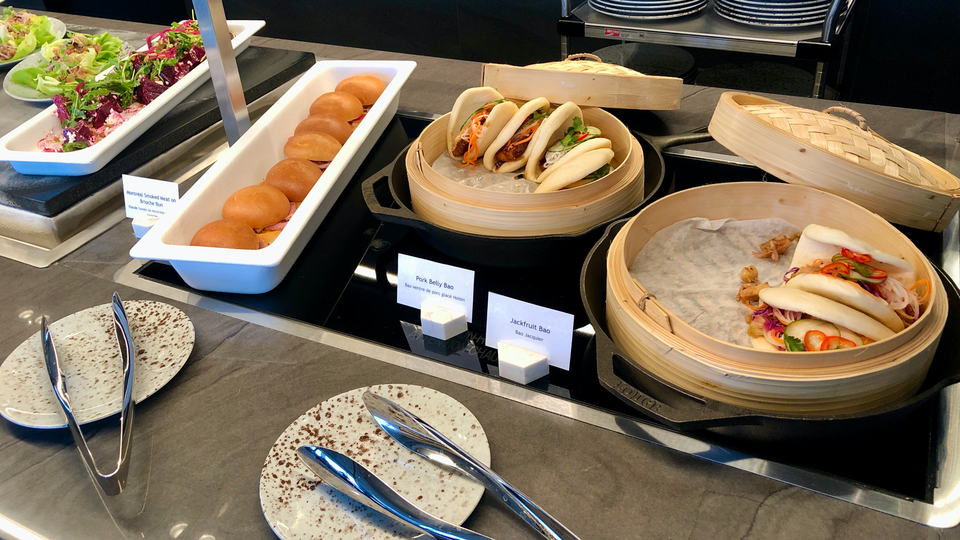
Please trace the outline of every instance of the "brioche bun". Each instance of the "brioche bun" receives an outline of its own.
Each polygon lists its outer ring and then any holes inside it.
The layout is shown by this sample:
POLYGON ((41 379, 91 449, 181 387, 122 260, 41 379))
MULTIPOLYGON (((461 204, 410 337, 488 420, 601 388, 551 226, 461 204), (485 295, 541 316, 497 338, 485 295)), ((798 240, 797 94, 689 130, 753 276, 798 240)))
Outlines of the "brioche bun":
POLYGON ((311 104, 309 112, 311 116, 322 113, 332 114, 339 117, 348 122, 352 121, 363 115, 363 105, 358 97, 346 92, 335 92, 324 93, 320 96, 311 104))
POLYGON ((224 219, 209 223, 198 230, 191 240, 190 245, 195 246, 254 250, 259 248, 260 241, 257 235, 251 227, 240 222, 224 219))
POLYGON ((274 165, 266 174, 264 184, 275 188, 282 192, 290 202, 302 202, 320 177, 322 172, 318 165, 306 159, 289 158, 281 161, 274 165))
POLYGON ((383 81, 376 77, 371 75, 358 75, 344 79, 337 85, 335 90, 349 93, 357 97, 361 102, 365 106, 373 105, 385 89, 387 85, 383 81))
POLYGON ((306 159, 312 161, 332 161, 342 147, 338 140, 331 135, 324 133, 304 133, 290 137, 284 147, 284 153, 287 157, 292 158, 306 159))
POLYGON ((309 116, 298 124, 294 131, 294 135, 298 135, 304 133, 325 133, 334 137, 342 146, 353 132, 353 127, 344 119, 332 114, 326 113, 320 113, 318 114, 309 116))
POLYGON ((290 202, 284 194, 277 188, 265 185, 255 185, 243 188, 231 195, 224 204, 222 211, 222 216, 224 220, 238 221, 254 229, 261 229, 282 221, 290 212, 290 202))

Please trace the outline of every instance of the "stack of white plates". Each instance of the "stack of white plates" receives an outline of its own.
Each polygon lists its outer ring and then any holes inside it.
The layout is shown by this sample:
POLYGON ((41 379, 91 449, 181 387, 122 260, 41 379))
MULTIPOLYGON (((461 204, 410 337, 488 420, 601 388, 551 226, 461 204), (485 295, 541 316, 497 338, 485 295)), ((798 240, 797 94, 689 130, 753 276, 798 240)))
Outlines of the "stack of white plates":
POLYGON ((831 0, 714 0, 714 9, 721 16, 740 23, 759 26, 779 26, 777 27, 816 25, 824 22, 831 4, 831 0))
POLYGON ((707 4, 707 0, 588 0, 589 6, 596 11, 610 16, 627 19, 647 20, 673 18, 687 15, 701 11, 707 4))

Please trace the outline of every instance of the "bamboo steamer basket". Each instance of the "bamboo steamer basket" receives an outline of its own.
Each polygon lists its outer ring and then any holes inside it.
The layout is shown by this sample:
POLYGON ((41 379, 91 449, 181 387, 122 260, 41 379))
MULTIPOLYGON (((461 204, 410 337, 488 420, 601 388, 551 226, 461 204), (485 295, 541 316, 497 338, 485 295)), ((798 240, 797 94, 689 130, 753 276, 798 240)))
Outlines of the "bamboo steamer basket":
POLYGON ((611 140, 614 152, 613 167, 607 176, 581 187, 548 193, 506 193, 480 189, 455 182, 434 170, 431 165, 438 157, 446 152, 446 115, 431 123, 411 146, 406 156, 406 163, 413 211, 433 224, 466 233, 505 237, 520 237, 580 233, 623 214, 640 203, 643 197, 643 153, 639 143, 621 122, 604 110, 590 108, 583 111, 585 121, 600 128, 611 140))
POLYGON ((854 111, 841 107, 833 107, 822 112, 797 107, 759 96, 728 91, 722 95, 709 125, 709 131, 719 143, 768 172, 789 183, 810 186, 842 196, 875 212, 891 222, 920 229, 942 232, 960 208, 960 179, 922 157, 891 143, 869 129, 865 119, 854 111), (852 115, 859 122, 853 123, 829 113, 852 115))
POLYGON ((604 107, 646 110, 673 110, 679 108, 683 82, 681 78, 645 75, 633 70, 614 64, 604 63, 598 56, 590 54, 576 54, 563 61, 537 64, 524 67, 490 63, 482 66, 481 86, 491 86, 506 97, 527 101, 542 96, 554 103, 573 102, 581 106, 604 107))
MULTIPOLYGON (((768 183, 736 183, 705 186, 676 193, 648 206, 626 224, 611 243, 607 261, 607 319, 612 339, 637 363, 650 372, 677 387, 711 399, 764 412, 796 414, 840 414, 860 412, 908 397, 917 390, 925 377, 947 319, 946 293, 934 269, 910 241, 882 218, 842 198, 803 186, 768 183), (900 255, 913 264, 920 279, 929 279, 931 291, 924 314, 911 326, 892 337, 863 347, 816 353, 771 352, 739 346, 707 336, 676 317, 629 275, 628 269, 639 251, 656 232, 678 221, 692 217, 754 219, 781 217, 801 228, 813 223, 843 230, 893 254, 900 255)), ((745 252, 745 266, 753 257, 745 252)))

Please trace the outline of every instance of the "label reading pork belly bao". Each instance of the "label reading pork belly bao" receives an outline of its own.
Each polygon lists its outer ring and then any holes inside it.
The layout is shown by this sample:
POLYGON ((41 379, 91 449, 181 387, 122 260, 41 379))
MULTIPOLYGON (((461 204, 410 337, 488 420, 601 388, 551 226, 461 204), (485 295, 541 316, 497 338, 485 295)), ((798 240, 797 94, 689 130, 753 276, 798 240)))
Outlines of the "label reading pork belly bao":
POLYGON ((398 266, 397 301, 401 304, 420 309, 423 301, 428 300, 443 307, 465 313, 467 322, 472 322, 474 287, 474 271, 425 260, 399 253, 398 266))
POLYGON ((485 344, 495 348, 500 341, 546 355, 550 365, 565 370, 569 370, 573 331, 574 315, 532 304, 490 292, 488 298, 487 318, 485 344))

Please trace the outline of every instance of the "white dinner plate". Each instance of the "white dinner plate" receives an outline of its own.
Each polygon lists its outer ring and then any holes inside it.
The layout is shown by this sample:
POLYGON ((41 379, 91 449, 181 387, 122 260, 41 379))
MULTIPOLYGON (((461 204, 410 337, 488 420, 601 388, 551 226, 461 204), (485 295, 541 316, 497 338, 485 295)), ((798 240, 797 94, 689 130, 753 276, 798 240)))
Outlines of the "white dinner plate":
MULTIPOLYGON (((66 27, 64 23, 58 19, 51 17, 47 17, 51 25, 51 30, 56 39, 60 39, 64 37, 66 33, 66 27)), ((39 56, 39 50, 42 45, 40 45, 31 54, 19 59, 14 60, 0 61, 0 68, 14 64, 34 55, 39 56)))
MULTIPOLYGON (((123 374, 119 348, 116 341, 111 304, 105 304, 81 311, 54 322, 49 326, 65 377, 67 390, 78 424, 89 423, 120 412, 122 403, 123 374)), ((193 324, 182 311, 168 304, 152 301, 135 300, 123 302, 128 319, 135 354, 133 395, 136 403, 146 399, 170 381, 186 362, 193 348, 195 337, 193 324)), ((44 362, 39 331, 19 345, 0 366, 0 415, 12 422, 27 427, 48 429, 67 427, 66 419, 59 407, 44 362)))
POLYGON ((753 15, 772 17, 783 17, 792 18, 810 16, 825 15, 829 10, 829 6, 816 7, 812 8, 767 8, 757 7, 746 4, 741 4, 734 1, 716 0, 716 3, 738 13, 753 15))
POLYGON ((668 6, 651 8, 639 8, 627 5, 617 0, 591 0, 591 4, 628 14, 643 15, 664 15, 686 10, 697 8, 706 3, 706 0, 686 0, 672 4, 668 6))
MULTIPOLYGON (((17 83, 12 81, 12 75, 18 71, 40 65, 43 61, 42 55, 38 54, 32 54, 23 59, 15 66, 8 71, 3 81, 3 90, 10 96, 15 99, 28 102, 48 103, 52 102, 52 98, 34 88, 17 83)), ((121 46, 120 57, 126 57, 132 50, 128 43, 124 41, 121 46)))
POLYGON ((717 14, 732 21, 744 24, 757 26, 780 27, 803 26, 822 24, 825 19, 825 15, 817 17, 807 18, 769 18, 735 13, 719 3, 714 3, 714 9, 717 14))
MULTIPOLYGON (((453 473, 443 470, 396 443, 372 420, 360 397, 368 388, 359 388, 330 398, 305 413, 284 430, 270 451, 262 470, 260 481, 260 498, 262 510, 271 528, 282 539, 394 540, 422 537, 421 533, 362 506, 323 483, 299 461, 295 450, 302 445, 318 445, 344 454, 360 463, 417 507, 436 517, 455 524, 462 524, 476 508, 484 491, 482 486, 453 473)), ((490 464, 489 444, 481 424, 470 411, 451 397, 432 389, 410 385, 387 384, 369 387, 371 391, 392 401, 416 414, 486 465, 490 464)))
POLYGON ((38 54, 32 54, 23 59, 15 66, 8 71, 3 81, 3 90, 10 96, 21 101, 34 102, 52 102, 52 98, 33 88, 12 81, 12 76, 15 72, 40 65, 43 61, 42 55, 38 54))
POLYGON ((588 0, 588 5, 596 11, 616 18, 638 20, 650 20, 674 18, 689 15, 703 10, 707 5, 706 0, 701 4, 697 4, 690 8, 674 11, 666 11, 658 13, 640 13, 628 11, 620 9, 612 9, 598 3, 594 0, 588 0))

